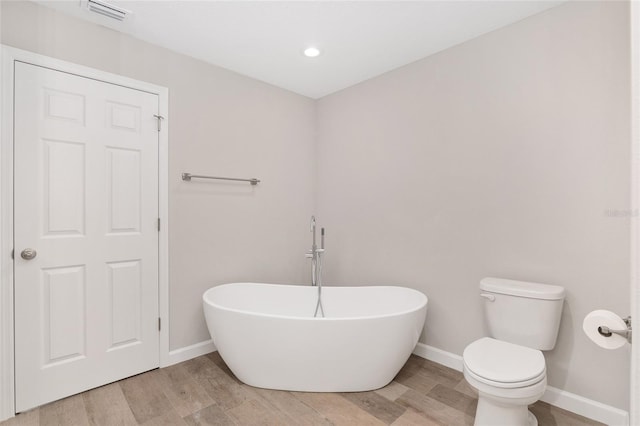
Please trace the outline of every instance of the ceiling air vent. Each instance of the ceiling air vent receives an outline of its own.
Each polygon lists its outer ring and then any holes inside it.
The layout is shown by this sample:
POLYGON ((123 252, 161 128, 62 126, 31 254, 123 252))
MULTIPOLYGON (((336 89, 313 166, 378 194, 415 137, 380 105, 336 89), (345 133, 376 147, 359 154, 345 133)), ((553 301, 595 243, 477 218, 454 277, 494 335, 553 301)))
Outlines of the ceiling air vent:
POLYGON ((97 0, 87 0, 87 6, 88 10, 116 20, 123 21, 128 14, 130 14, 130 11, 113 5, 109 3, 97 0))

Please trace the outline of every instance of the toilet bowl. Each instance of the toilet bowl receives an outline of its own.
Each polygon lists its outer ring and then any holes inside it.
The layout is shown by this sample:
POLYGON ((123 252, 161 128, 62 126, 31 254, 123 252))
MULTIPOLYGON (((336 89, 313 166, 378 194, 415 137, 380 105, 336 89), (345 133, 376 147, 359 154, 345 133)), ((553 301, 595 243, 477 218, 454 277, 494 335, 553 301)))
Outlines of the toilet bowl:
POLYGON ((485 278, 480 283, 481 296, 484 301, 484 315, 491 337, 483 337, 469 344, 463 352, 463 371, 466 381, 478 391, 478 403, 474 426, 534 426, 538 424, 537 419, 528 409, 528 405, 535 403, 544 394, 547 383, 545 359, 541 351, 553 349, 556 342, 565 292, 563 287, 495 278, 485 278))
POLYGON ((528 410, 528 406, 538 400, 544 393, 546 386, 546 368, 544 358, 540 351, 490 338, 482 338, 467 346, 463 355, 463 371, 466 381, 479 392, 479 398, 475 421, 475 426, 523 425, 534 426, 538 424, 536 418, 528 410))

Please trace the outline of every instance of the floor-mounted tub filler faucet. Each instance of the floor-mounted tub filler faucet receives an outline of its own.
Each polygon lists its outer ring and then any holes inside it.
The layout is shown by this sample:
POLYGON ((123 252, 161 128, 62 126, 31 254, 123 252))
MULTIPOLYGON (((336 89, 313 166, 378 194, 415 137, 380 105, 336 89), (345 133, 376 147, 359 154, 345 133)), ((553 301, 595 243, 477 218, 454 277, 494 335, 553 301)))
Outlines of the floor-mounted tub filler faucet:
POLYGON ((324 252, 324 228, 321 229, 321 246, 319 249, 316 242, 316 221, 315 216, 312 216, 310 230, 313 236, 311 250, 307 252, 306 257, 311 259, 311 286, 318 286, 318 295, 317 302, 314 314, 314 317, 317 317, 319 311, 322 317, 325 316, 322 304, 321 296, 322 286, 322 255, 324 252))

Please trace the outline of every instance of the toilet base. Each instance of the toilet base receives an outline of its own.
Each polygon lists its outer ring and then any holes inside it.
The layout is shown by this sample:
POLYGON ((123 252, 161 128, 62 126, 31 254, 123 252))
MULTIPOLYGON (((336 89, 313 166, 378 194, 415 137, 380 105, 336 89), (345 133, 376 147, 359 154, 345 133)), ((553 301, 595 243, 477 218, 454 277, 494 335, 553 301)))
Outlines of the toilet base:
POLYGON ((478 404, 475 417, 474 426, 538 426, 537 418, 528 409, 528 401, 523 401, 523 404, 514 404, 512 400, 507 404, 486 395, 481 392, 479 396, 478 404))

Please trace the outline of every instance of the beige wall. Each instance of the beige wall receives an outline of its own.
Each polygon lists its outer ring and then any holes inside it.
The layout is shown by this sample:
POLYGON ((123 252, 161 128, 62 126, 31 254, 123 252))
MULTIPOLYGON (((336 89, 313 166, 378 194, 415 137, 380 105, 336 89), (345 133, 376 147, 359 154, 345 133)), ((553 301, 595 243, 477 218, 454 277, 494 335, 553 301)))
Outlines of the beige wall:
POLYGON ((609 352, 590 343, 581 331, 583 317, 593 309, 606 308, 625 316, 629 311, 629 219, 606 217, 606 209, 629 209, 629 5, 621 2, 572 2, 324 98, 318 102, 318 222, 327 229, 326 281, 338 284, 403 284, 423 291, 429 298, 427 322, 421 342, 461 355, 465 345, 484 334, 478 283, 483 276, 495 276, 557 284, 568 290, 557 348, 547 354, 550 385, 624 409, 628 409, 629 357, 627 349, 609 352))
POLYGON ((75 19, 30 2, 8 2, 2 1, 2 43, 16 47, 164 86, 169 88, 170 160, 170 345, 173 350, 209 339, 201 308, 201 295, 208 287, 225 282, 243 280, 265 282, 306 283, 308 279, 307 263, 304 254, 309 244, 308 221, 313 209, 315 105, 312 100, 141 41, 106 28, 75 19), (180 181, 182 171, 225 176, 257 177, 264 181, 258 186, 180 181))

